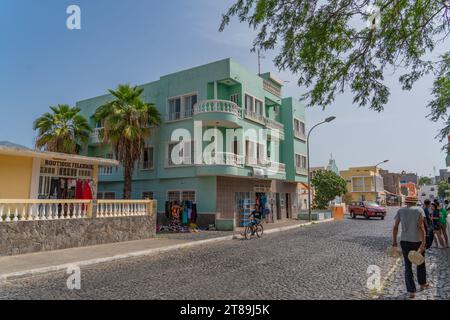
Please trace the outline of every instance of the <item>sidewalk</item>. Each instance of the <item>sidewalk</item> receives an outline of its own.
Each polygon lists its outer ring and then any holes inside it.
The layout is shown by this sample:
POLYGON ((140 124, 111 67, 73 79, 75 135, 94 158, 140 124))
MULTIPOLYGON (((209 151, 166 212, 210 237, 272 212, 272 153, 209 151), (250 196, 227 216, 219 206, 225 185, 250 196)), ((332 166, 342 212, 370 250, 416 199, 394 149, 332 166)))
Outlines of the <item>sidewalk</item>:
MULTIPOLYGON (((242 238, 241 234, 244 228, 237 228, 236 232, 230 232, 208 231, 198 233, 180 234, 159 234, 154 238, 136 241, 122 242, 100 245, 34 253, 21 255, 0 257, 0 282, 11 279, 32 276, 36 274, 65 270, 71 265, 84 266, 124 259, 132 257, 147 256, 169 251, 216 242, 242 238)), ((264 234, 268 234, 287 230, 318 223, 333 221, 333 219, 318 221, 312 223, 303 221, 293 220, 285 221, 278 223, 264 224, 265 229, 264 234)))

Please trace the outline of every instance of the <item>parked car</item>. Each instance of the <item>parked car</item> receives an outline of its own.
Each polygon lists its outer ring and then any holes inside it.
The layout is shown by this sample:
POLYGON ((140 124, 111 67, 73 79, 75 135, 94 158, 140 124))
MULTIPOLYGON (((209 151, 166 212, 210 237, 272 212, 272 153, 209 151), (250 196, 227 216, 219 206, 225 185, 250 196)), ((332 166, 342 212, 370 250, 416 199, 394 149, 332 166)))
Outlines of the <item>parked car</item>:
POLYGON ((355 202, 349 205, 348 210, 350 214, 351 218, 355 219, 358 216, 363 216, 367 219, 370 219, 372 217, 379 217, 383 220, 385 218, 386 214, 386 209, 375 202, 365 201, 363 202, 355 202))

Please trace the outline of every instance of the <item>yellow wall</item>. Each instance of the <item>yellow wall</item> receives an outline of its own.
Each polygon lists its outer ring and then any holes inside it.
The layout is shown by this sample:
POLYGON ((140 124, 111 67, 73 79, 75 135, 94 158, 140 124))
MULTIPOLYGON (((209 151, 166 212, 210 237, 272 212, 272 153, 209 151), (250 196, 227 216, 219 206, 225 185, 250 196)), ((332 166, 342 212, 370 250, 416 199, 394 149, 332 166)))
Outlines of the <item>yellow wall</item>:
POLYGON ((33 162, 33 157, 21 157, 0 155, 0 199, 28 199, 30 195, 30 186, 32 174, 33 162))
MULTIPOLYGON (((364 176, 368 176, 373 177, 379 175, 379 169, 374 167, 375 166, 370 166, 366 167, 349 168, 349 170, 345 170, 340 172, 340 176, 347 181, 347 187, 348 193, 350 193, 352 197, 352 201, 360 201, 363 195, 366 201, 376 201, 377 195, 384 195, 384 192, 352 192, 352 185, 351 181, 352 177, 364 176)), ((371 189, 369 188, 374 187, 374 183, 373 179, 366 179, 364 184, 366 189, 371 189)))

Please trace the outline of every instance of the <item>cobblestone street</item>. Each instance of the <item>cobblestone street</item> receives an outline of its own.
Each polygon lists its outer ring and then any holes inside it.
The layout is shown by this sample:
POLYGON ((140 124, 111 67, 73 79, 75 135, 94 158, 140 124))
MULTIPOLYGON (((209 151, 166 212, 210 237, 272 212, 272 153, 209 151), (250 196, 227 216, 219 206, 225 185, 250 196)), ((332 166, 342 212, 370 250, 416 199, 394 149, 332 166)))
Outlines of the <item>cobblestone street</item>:
POLYGON ((392 223, 392 212, 384 220, 346 219, 339 221, 314 225, 284 232, 267 235, 261 239, 228 241, 165 253, 158 256, 135 258, 112 263, 106 263, 81 269, 81 290, 68 290, 66 284, 68 276, 62 272, 11 281, 0 286, 0 299, 202 299, 370 299, 370 291, 366 288, 368 265, 378 265, 385 274, 394 261, 386 255, 392 223))
MULTIPOLYGON (((421 300, 433 300, 450 299, 450 249, 444 249, 432 248, 426 251, 426 255, 427 280, 431 284, 431 288, 417 293, 416 299, 421 300)), ((387 299, 398 299, 403 300, 407 298, 404 276, 404 270, 403 259, 398 268, 391 278, 388 285, 380 298, 387 299)), ((416 284, 417 285, 416 269, 413 268, 416 284)))

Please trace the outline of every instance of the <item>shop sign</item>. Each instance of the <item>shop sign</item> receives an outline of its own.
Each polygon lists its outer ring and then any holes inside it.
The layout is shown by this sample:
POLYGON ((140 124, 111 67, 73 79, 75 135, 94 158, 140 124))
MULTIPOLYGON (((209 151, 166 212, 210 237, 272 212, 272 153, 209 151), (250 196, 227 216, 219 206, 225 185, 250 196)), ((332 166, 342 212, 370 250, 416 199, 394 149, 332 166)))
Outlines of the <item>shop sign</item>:
POLYGON ((68 162, 64 161, 54 160, 45 160, 45 166, 62 167, 70 168, 83 169, 88 169, 93 170, 94 168, 94 166, 90 164, 85 164, 68 162))

